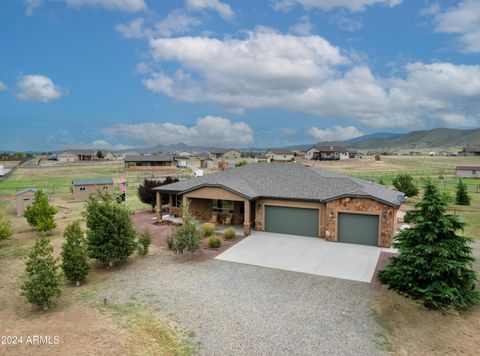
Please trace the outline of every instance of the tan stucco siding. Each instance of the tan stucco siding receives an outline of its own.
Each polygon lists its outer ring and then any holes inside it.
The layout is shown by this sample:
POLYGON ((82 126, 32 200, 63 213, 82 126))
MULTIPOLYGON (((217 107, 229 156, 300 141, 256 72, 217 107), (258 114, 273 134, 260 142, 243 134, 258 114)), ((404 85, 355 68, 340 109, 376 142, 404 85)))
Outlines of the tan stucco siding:
POLYGON ((229 200, 234 201, 246 201, 247 199, 227 190, 222 188, 212 187, 203 187, 205 188, 200 188, 190 192, 184 194, 183 196, 190 198, 211 199, 229 200))
POLYGON ((98 191, 107 192, 111 194, 113 194, 114 191, 113 184, 103 184, 101 185, 83 185, 73 186, 74 194, 74 200, 77 201, 86 201, 93 194, 97 193, 98 191), (85 188, 85 190, 81 190, 81 188, 85 188), (103 188, 106 187, 106 189, 103 188))

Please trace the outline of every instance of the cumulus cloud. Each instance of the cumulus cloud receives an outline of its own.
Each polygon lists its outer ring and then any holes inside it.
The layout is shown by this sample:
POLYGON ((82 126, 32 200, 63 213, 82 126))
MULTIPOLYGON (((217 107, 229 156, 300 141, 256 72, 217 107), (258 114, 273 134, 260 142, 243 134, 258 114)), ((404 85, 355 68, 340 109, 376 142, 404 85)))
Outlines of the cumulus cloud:
POLYGON ((189 145, 212 146, 220 147, 225 146, 241 146, 253 143, 253 131, 245 122, 234 122, 225 118, 213 116, 206 116, 198 119, 195 125, 190 127, 183 125, 168 123, 162 123, 120 124, 103 130, 104 134, 111 136, 118 135, 134 141, 152 145, 159 144, 171 144, 184 143, 189 145))
POLYGON ((151 29, 147 28, 146 29, 144 25, 145 21, 143 18, 136 18, 125 24, 116 24, 115 28, 124 38, 128 39, 132 39, 147 38, 152 37, 154 33, 151 29))
POLYGON ((187 0, 187 5, 190 9, 194 10, 198 10, 211 9, 216 11, 221 17, 225 19, 229 19, 233 18, 235 14, 229 5, 225 3, 218 0, 187 0))
POLYGON ((316 127, 313 127, 307 130, 306 134, 312 137, 319 142, 326 141, 342 141, 361 136, 364 134, 354 126, 348 126, 344 127, 338 126, 333 126, 335 127, 325 129, 321 129, 316 127))
POLYGON ((364 11, 367 6, 382 4, 393 7, 402 3, 402 0, 272 0, 272 5, 275 10, 285 11, 289 10, 296 5, 300 5, 307 9, 318 8, 322 10, 330 10, 336 8, 343 8, 353 12, 357 12, 364 11))
POLYGON ((164 70, 144 79, 144 85, 150 90, 181 100, 192 102, 212 102, 239 113, 247 109, 271 108, 308 113, 320 117, 356 120, 369 127, 380 128, 399 126, 418 128, 445 122, 440 115, 451 114, 464 115, 468 118, 480 115, 480 109, 477 104, 480 97, 480 65, 456 65, 449 63, 410 63, 394 76, 388 77, 375 76, 367 65, 316 35, 300 36, 279 33, 270 29, 258 28, 242 39, 231 38, 219 39, 199 36, 153 39, 149 42, 152 61, 160 65, 165 62, 176 63, 178 67, 172 72, 164 70))
POLYGON ((1 81, 0 82, 0 92, 3 91, 7 90, 7 85, 5 84, 1 81))
POLYGON ((17 83, 17 91, 16 95, 18 99, 25 101, 31 101, 44 102, 44 103, 58 99, 63 95, 65 95, 65 93, 59 86, 55 85, 51 79, 46 76, 42 75, 25 75, 21 77, 17 83))
POLYGON ((480 1, 476 0, 468 0, 464 1, 461 1, 457 6, 445 9, 443 12, 438 7, 433 10, 435 26, 435 30, 438 32, 457 35, 466 52, 475 53, 480 53, 480 1))
MULTIPOLYGON (((146 6, 145 0, 56 0, 58 1, 62 1, 71 7, 77 8, 86 7, 97 7, 125 12, 137 12, 142 11, 147 9, 147 4, 146 6)), ((35 9, 41 6, 47 1, 54 1, 52 0, 24 0, 26 7, 26 15, 32 15, 35 9)))

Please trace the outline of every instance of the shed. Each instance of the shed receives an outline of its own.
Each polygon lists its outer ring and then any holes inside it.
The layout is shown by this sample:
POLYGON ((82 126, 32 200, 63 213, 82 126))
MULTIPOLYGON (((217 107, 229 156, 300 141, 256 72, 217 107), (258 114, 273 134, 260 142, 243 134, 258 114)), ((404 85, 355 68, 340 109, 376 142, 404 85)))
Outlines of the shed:
POLYGON ((200 164, 200 168, 205 168, 210 169, 214 168, 214 161, 208 157, 201 157, 203 158, 199 158, 200 164))
POLYGON ((113 178, 108 178, 106 179, 102 179, 82 180, 72 181, 74 198, 75 201, 86 201, 91 195, 96 193, 99 191, 107 192, 111 194, 114 192, 113 187, 113 178))
POLYGON ((480 178, 480 165, 457 165, 456 168, 456 177, 461 178, 480 178))
POLYGON ((17 210, 17 216, 23 216, 28 206, 32 205, 35 199, 35 194, 38 190, 35 188, 29 188, 17 192, 16 194, 17 210))

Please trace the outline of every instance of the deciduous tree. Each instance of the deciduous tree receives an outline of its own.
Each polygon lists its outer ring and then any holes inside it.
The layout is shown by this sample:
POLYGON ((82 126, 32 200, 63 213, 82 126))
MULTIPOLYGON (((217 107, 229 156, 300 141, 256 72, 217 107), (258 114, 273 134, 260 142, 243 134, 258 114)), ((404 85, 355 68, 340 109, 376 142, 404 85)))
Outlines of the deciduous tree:
POLYGON ((88 254, 85 237, 83 230, 81 229, 80 222, 77 220, 70 224, 65 228, 64 235, 65 241, 62 247, 62 269, 65 276, 69 281, 78 285, 86 278, 90 269, 88 262, 88 254))
POLYGON ((0 241, 8 239, 12 236, 13 232, 11 228, 11 223, 6 217, 5 218, 1 212, 0 213, 0 241))
MULTIPOLYGON (((156 205, 156 193, 153 188, 164 185, 180 181, 178 179, 170 177, 166 177, 164 181, 145 179, 143 184, 139 185, 137 192, 137 195, 142 202, 151 206, 153 213, 156 205)), ((162 204, 168 204, 168 197, 162 197, 162 204)))
POLYGON ((408 196, 411 197, 418 195, 418 189, 413 183, 413 179, 410 175, 405 173, 405 174, 401 173, 403 174, 399 174, 393 179, 392 183, 395 188, 396 189, 401 192, 406 193, 404 194, 408 196))
POLYGON ((40 190, 35 193, 35 199, 33 204, 27 207, 24 215, 28 223, 38 231, 45 234, 50 231, 56 228, 56 224, 54 220, 54 216, 57 212, 57 210, 54 206, 50 205, 48 200, 48 196, 40 190))

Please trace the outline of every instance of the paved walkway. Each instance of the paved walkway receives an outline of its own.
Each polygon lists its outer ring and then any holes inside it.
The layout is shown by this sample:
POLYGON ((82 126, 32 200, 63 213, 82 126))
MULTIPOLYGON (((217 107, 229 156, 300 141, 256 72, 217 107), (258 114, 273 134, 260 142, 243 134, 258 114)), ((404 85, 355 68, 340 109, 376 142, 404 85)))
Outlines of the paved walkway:
POLYGON ((323 239, 255 231, 253 234, 215 258, 220 260, 273 268, 357 281, 370 283, 381 251, 393 252, 396 250, 369 246, 329 242, 323 239))

